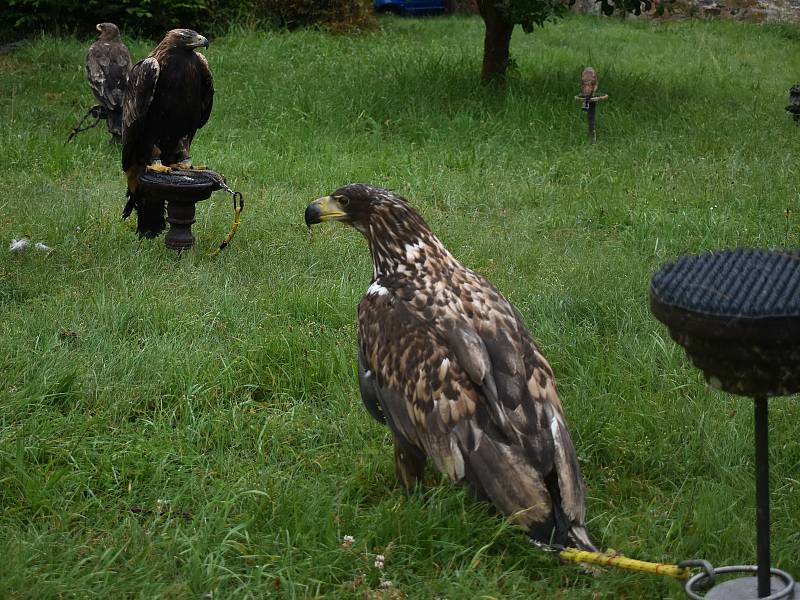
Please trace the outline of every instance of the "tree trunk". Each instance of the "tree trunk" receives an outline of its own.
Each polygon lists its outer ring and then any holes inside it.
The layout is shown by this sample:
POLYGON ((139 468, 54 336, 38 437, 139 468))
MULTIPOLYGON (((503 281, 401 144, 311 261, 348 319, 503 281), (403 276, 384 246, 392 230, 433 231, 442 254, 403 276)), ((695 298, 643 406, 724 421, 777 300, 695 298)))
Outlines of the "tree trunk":
POLYGON ((514 24, 506 19, 497 8, 494 0, 478 0, 479 11, 485 23, 485 30, 484 52, 481 78, 483 82, 495 81, 500 82, 504 81, 509 61, 509 50, 514 24))

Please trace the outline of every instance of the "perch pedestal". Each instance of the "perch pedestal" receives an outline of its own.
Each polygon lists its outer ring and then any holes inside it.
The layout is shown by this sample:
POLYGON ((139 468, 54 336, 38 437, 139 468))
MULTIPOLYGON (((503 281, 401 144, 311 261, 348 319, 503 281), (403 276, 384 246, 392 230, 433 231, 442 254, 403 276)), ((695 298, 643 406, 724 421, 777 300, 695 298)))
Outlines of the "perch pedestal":
POLYGON ((587 113, 588 135, 591 142, 596 142, 596 113, 597 103, 605 101, 609 98, 608 94, 603 94, 605 95, 594 96, 587 98, 583 96, 575 96, 575 100, 580 101, 583 105, 582 109, 587 113))
POLYGON ((771 568, 770 545, 768 438, 768 399, 773 396, 790 395, 800 391, 800 251, 773 251, 739 248, 683 258, 666 265, 653 277, 650 292, 650 304, 653 314, 666 325, 672 338, 683 346, 694 365, 701 369, 710 385, 734 394, 749 396, 754 398, 757 565, 722 567, 714 570, 715 575, 746 574, 716 585, 700 597, 699 590, 710 582, 707 573, 697 574, 687 582, 685 590, 688 597, 694 599, 757 600, 800 600, 794 580, 788 573, 771 568))
POLYGON ((151 200, 166 202, 167 220, 170 226, 164 238, 166 247, 180 251, 191 248, 195 242, 192 227, 195 221, 196 203, 209 198, 214 190, 221 189, 222 176, 210 170, 193 171, 176 170, 169 173, 147 172, 139 177, 140 190, 151 200))

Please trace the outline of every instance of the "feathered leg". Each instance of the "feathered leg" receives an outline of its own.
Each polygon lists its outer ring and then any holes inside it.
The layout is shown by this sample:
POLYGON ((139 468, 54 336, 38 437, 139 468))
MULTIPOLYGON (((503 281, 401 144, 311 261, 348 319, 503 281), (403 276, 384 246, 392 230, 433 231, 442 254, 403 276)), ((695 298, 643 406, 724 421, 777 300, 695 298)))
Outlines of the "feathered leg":
POLYGON ((153 150, 152 150, 149 164, 146 167, 146 171, 158 173, 169 173, 173 170, 171 167, 163 165, 161 161, 161 152, 157 145, 153 145, 153 150))
POLYGON ((184 136, 180 141, 178 145, 175 157, 175 161, 169 164, 172 169, 187 170, 196 170, 198 171, 207 170, 206 165, 193 165, 191 159, 189 152, 191 141, 188 136, 184 136))

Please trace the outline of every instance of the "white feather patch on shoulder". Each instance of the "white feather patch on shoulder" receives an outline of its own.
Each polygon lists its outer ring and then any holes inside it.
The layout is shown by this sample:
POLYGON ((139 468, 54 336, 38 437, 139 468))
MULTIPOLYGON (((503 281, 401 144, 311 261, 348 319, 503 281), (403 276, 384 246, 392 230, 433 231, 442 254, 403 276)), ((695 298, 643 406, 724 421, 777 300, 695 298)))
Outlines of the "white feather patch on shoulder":
POLYGON ((369 287, 367 291, 367 295, 376 295, 380 296, 389 294, 389 290, 376 282, 373 282, 369 287))
POLYGON ((405 249, 406 255, 406 259, 411 262, 415 261, 419 253, 419 250, 423 247, 423 243, 420 240, 412 244, 406 244, 405 249))

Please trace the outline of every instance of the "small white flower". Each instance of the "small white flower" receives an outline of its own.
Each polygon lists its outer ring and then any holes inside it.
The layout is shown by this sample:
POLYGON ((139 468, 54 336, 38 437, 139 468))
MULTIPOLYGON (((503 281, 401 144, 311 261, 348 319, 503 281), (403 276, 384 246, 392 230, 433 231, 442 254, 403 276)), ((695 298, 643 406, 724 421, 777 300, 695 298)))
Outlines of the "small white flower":
POLYGON ((18 240, 13 238, 9 246, 9 251, 14 252, 19 252, 26 249, 30 244, 30 240, 24 237, 18 240))
POLYGON ((38 250, 48 253, 52 251, 52 248, 46 245, 40 240, 35 243, 35 248, 38 250))
POLYGON ((353 536, 349 535, 345 535, 343 538, 342 547, 346 549, 351 547, 354 543, 355 542, 355 538, 353 536))
POLYGON ((391 580, 385 579, 382 576, 379 581, 379 586, 384 589, 388 589, 392 587, 393 587, 393 583, 391 580))
POLYGON ((380 570, 383 570, 385 565, 385 559, 384 555, 380 554, 379 554, 375 556, 374 567, 380 570))

